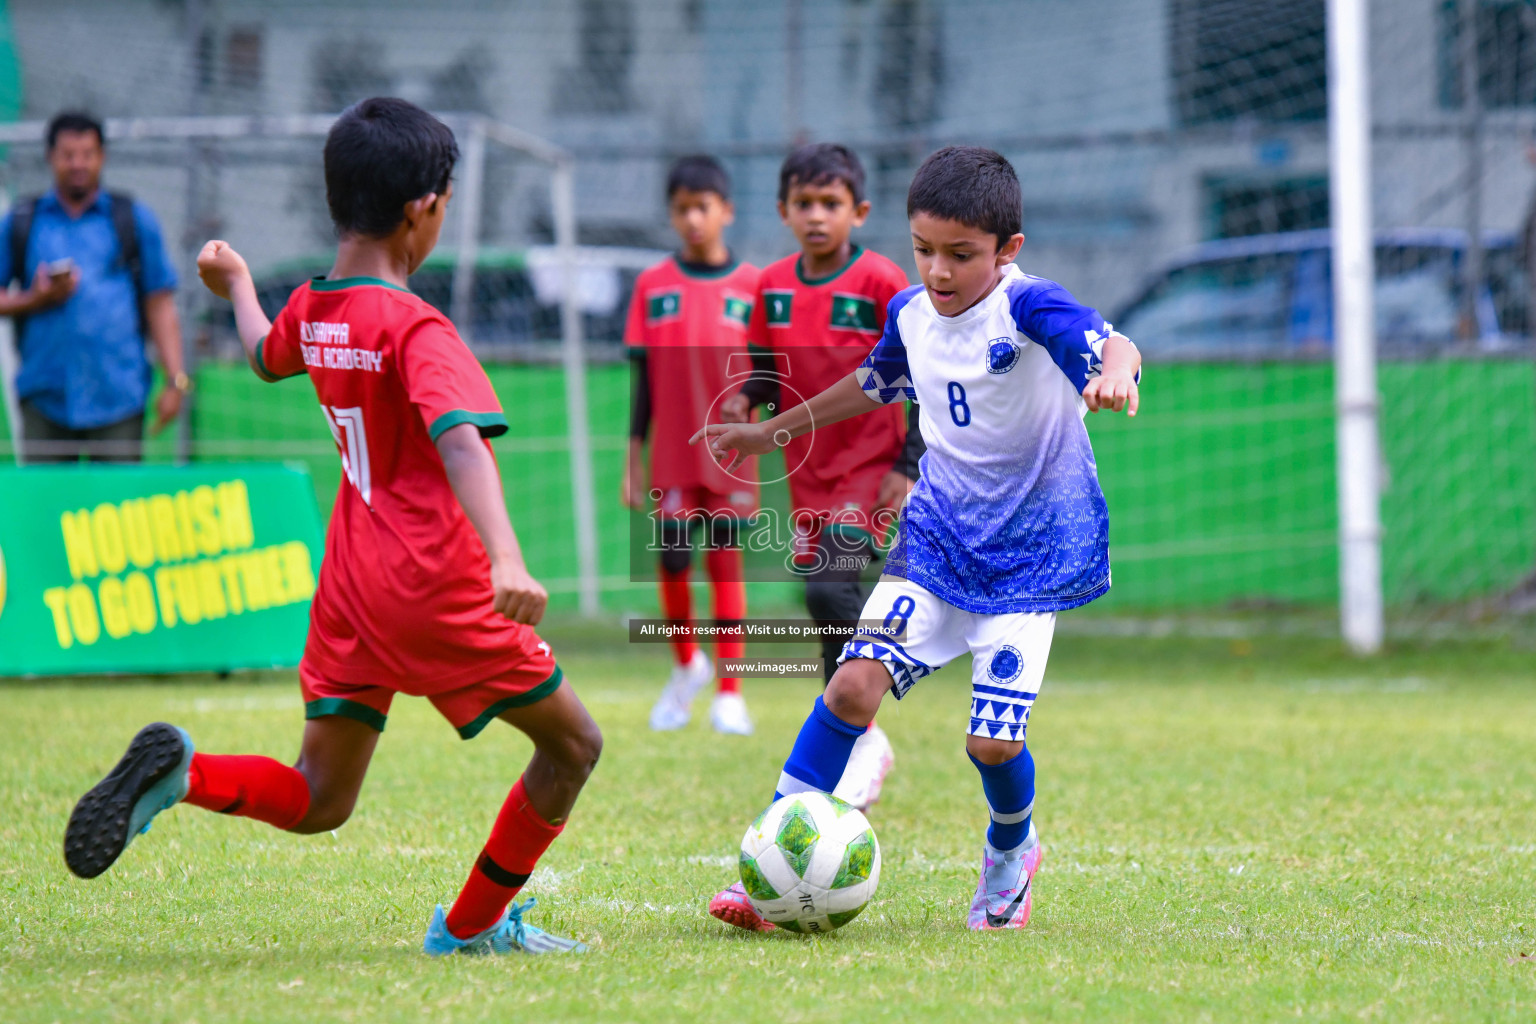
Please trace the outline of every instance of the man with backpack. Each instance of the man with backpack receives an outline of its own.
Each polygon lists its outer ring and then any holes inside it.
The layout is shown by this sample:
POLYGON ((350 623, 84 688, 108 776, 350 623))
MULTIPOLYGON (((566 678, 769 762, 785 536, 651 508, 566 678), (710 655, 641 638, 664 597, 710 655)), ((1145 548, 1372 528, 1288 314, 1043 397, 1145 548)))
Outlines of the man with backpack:
POLYGON ((15 386, 21 407, 21 453, 26 463, 89 460, 132 462, 141 459, 145 414, 152 374, 145 350, 146 340, 154 343, 166 381, 157 399, 152 432, 158 432, 178 415, 191 382, 186 374, 174 295, 176 276, 153 211, 125 194, 102 192, 100 182, 105 153, 101 123, 84 114, 71 112, 54 116, 47 129, 47 153, 55 187, 42 195, 20 198, 0 222, 0 283, 18 282, 19 290, 0 292, 0 316, 12 316, 21 363, 15 386))

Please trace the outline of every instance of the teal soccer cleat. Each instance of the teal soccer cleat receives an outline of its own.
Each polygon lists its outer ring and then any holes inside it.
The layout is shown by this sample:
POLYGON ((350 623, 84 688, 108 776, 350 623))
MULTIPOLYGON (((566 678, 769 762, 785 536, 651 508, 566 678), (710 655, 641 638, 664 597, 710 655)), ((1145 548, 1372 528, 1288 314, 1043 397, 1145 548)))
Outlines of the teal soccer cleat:
POLYGON ((78 801, 69 819, 64 839, 64 857, 71 872, 86 880, 100 875, 119 858, 134 837, 147 831, 155 815, 185 798, 189 787, 188 775, 194 751, 191 739, 183 729, 164 723, 154 723, 139 731, 114 769, 78 801))
POLYGON ((424 952, 434 956, 454 954, 481 955, 517 953, 535 954, 554 953, 582 953, 588 950, 580 941, 554 936, 534 926, 524 924, 522 914, 535 905, 536 900, 531 898, 520 904, 514 901, 497 925, 467 940, 460 940, 450 933, 446 925, 446 913, 442 905, 437 906, 426 933, 423 946, 424 952))

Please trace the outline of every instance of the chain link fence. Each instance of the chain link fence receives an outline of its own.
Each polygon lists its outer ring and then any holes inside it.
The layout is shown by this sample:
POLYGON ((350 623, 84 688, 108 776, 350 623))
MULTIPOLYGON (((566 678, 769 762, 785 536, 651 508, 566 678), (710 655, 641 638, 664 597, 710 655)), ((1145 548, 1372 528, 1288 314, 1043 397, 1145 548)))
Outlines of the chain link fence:
MULTIPOLYGON (((776 211, 778 163, 795 142, 830 140, 852 145, 867 169, 873 214, 855 238, 911 270, 903 201, 913 168, 938 145, 988 144, 1011 158, 1025 187, 1025 270, 1059 280, 1140 343, 1148 360, 1143 417, 1090 423, 1113 518, 1117 585, 1105 609, 1217 611, 1326 607, 1339 593, 1325 0, 833 0, 583 0, 519 5, 205 2, 51 5, 24 0, 10 6, 31 119, 78 105, 112 117, 308 116, 381 92, 509 125, 571 153, 582 270, 573 301, 582 310, 598 586, 608 608, 648 607, 647 589, 627 583, 626 526, 616 498, 624 444, 627 375, 617 361, 621 318, 635 270, 672 246, 662 192, 667 165, 682 153, 714 152, 734 175, 737 219, 728 238, 739 256, 763 264, 794 249, 776 211)), ((1368 22, 1382 452, 1384 593, 1393 610, 1516 606, 1536 558, 1536 392, 1527 236, 1536 114, 1536 6, 1527 0, 1374 0, 1368 22)), ((183 305, 201 369, 186 449, 195 457, 306 457, 326 498, 337 477, 323 423, 297 387, 256 391, 233 362, 227 318, 193 288, 189 257, 207 236, 227 236, 252 260, 269 306, 329 260, 317 136, 218 139, 113 138, 108 182, 151 203, 183 260, 183 305)), ((481 163, 472 219, 412 284, 455 316, 523 426, 504 444, 515 517, 567 599, 576 599, 569 419, 549 163, 492 141, 481 163), (475 249, 468 292, 459 257, 467 239, 475 249)), ((11 145, 0 178, 13 196, 47 186, 40 147, 11 145)))

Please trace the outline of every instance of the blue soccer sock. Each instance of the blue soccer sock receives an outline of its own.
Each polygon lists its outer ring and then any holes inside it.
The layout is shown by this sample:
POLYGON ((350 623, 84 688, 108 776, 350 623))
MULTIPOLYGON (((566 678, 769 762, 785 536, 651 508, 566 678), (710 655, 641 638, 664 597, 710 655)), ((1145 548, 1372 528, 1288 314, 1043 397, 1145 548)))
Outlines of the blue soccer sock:
POLYGON ((780 777, 775 794, 775 800, 792 793, 811 791, 830 793, 841 779, 856 740, 865 733, 867 726, 856 726, 841 720, 826 707, 822 696, 818 695, 811 713, 802 727, 780 777))
POLYGON ((972 755, 971 759, 981 776, 984 791, 990 810, 991 821, 986 840, 997 851, 1011 851, 1021 846, 1028 837, 1035 794, 1035 764, 1026 746, 1014 758, 997 765, 986 765, 972 755))

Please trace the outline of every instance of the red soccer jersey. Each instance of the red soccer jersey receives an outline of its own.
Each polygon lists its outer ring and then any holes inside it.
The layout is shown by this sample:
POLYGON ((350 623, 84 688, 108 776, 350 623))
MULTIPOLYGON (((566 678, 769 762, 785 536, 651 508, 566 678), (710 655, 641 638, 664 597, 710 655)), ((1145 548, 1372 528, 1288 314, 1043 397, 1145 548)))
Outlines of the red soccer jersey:
MULTIPOLYGON (((799 254, 775 262, 762 270, 748 340, 775 353, 775 364, 780 373, 781 403, 787 409, 814 396, 857 369, 884 331, 889 300, 909 284, 902 269, 887 258, 856 246, 849 264, 835 274, 814 280, 803 277, 799 254)), ((882 477, 889 471, 905 443, 905 411, 899 402, 792 439, 783 449, 794 510, 826 515, 849 505, 872 506, 882 477)))
POLYGON ((388 686, 408 694, 425 695, 455 689, 515 669, 540 643, 534 631, 493 611, 487 552, 453 493, 434 440, 452 426, 470 422, 487 438, 506 432, 508 426, 487 376, 446 317, 411 292, 372 278, 311 281, 295 290, 256 353, 268 376, 285 377, 308 373, 339 450, 345 473, 331 518, 303 661, 315 672, 337 682, 388 686))
POLYGON ((761 272, 751 264, 734 262, 716 271, 703 272, 686 268, 674 256, 646 270, 636 280, 625 333, 626 344, 645 351, 651 392, 651 486, 663 490, 701 488, 718 495, 737 495, 736 506, 755 509, 757 471, 755 458, 727 474, 718 466, 705 444, 688 445, 689 438, 707 422, 719 422, 719 402, 737 391, 751 369, 746 336, 761 272), (750 497, 741 500, 741 491, 750 491, 750 497))

